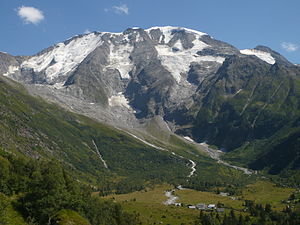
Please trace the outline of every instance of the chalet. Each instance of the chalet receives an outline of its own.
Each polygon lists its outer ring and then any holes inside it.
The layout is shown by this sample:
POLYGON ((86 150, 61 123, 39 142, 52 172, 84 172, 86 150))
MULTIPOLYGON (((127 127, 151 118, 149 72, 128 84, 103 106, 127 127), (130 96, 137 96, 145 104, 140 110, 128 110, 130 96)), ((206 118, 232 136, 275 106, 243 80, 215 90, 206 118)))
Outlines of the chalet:
POLYGON ((212 209, 216 209, 216 205, 214 204, 209 204, 207 207, 207 209, 212 210, 212 209))
POLYGON ((226 210, 223 208, 217 208, 216 210, 218 213, 223 212, 226 210))
POLYGON ((206 205, 204 203, 200 203, 196 205, 196 208, 200 210, 205 210, 206 209, 206 205))

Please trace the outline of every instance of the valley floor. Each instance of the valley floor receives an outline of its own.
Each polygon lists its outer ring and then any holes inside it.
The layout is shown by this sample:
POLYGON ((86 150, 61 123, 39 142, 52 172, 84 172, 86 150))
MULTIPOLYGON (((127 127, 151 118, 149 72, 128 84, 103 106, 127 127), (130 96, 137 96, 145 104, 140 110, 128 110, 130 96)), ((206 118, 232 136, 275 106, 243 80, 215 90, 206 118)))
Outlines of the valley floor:
POLYGON ((115 195, 110 195, 103 198, 108 199, 112 199, 121 204, 126 211, 138 213, 143 224, 170 224, 174 225, 187 224, 194 224, 194 222, 199 215, 200 210, 187 208, 190 205, 195 205, 199 203, 221 205, 225 209, 225 213, 233 209, 235 211, 239 214, 247 214, 243 212, 245 207, 244 204, 245 200, 253 200, 257 204, 264 204, 268 203, 272 205, 272 209, 276 211, 281 211, 287 206, 286 202, 295 189, 289 188, 278 187, 273 183, 265 181, 258 181, 258 182, 248 185, 242 190, 242 194, 238 196, 223 196, 214 192, 206 192, 183 188, 174 188, 173 186, 165 184, 153 187, 154 188, 127 194, 115 195), (165 201, 170 200, 170 195, 166 195, 166 192, 172 190, 172 196, 176 196, 175 202, 181 203, 181 207, 174 204, 167 205, 165 201))

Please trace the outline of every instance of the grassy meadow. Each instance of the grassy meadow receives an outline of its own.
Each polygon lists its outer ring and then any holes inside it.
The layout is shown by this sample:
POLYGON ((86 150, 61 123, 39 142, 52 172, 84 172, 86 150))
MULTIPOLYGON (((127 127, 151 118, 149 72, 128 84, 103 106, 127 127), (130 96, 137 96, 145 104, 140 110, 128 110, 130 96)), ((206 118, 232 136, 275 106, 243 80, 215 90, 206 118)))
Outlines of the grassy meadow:
POLYGON ((243 188, 241 196, 222 196, 212 192, 198 191, 190 189, 185 189, 179 190, 175 188, 174 194, 178 197, 177 202, 183 203, 183 206, 166 205, 162 204, 168 199, 165 195, 165 191, 174 189, 174 187, 168 184, 160 185, 148 189, 127 194, 115 195, 110 195, 103 198, 112 199, 121 204, 125 211, 138 213, 143 224, 173 224, 171 225, 193 224, 196 218, 199 214, 199 210, 186 208, 188 204, 193 205, 200 203, 211 204, 223 203, 226 211, 233 209, 238 211, 242 211, 244 207, 244 200, 254 200, 256 203, 265 205, 267 203, 271 203, 271 204, 275 210, 281 210, 286 206, 281 200, 287 200, 289 197, 295 190, 291 188, 278 187, 273 183, 266 181, 259 181, 254 183, 250 184, 243 188))

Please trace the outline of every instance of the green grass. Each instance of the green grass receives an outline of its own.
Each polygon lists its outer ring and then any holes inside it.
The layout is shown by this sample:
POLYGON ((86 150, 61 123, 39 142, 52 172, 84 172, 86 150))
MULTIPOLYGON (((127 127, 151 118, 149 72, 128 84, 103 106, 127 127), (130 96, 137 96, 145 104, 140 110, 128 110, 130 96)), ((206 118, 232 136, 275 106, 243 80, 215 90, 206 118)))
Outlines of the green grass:
POLYGON ((7 151, 14 152, 18 151, 30 157, 38 158, 39 157, 59 159, 70 172, 82 181, 96 185, 133 180, 139 185, 143 185, 146 181, 161 182, 173 182, 179 179, 183 179, 190 170, 186 165, 187 161, 174 156, 170 153, 159 150, 144 144, 127 134, 114 128, 83 116, 68 112, 56 105, 47 103, 41 99, 30 96, 21 85, 17 84, 12 81, 5 78, 0 78, 0 147, 2 147, 7 151), (106 169, 96 153, 95 147, 92 142, 94 140, 109 168, 110 169, 106 169))
POLYGON ((3 194, 0 191, 0 224, 9 225, 25 225, 27 224, 22 215, 15 207, 15 204, 16 196, 8 197, 3 194))
POLYGON ((161 221, 164 224, 180 225, 182 223, 188 224, 194 221, 196 217, 199 213, 197 210, 191 210, 185 207, 167 206, 162 203, 168 199, 165 195, 165 191, 173 188, 171 185, 166 184, 162 185, 158 185, 153 188, 137 192, 127 194, 117 195, 111 195, 104 198, 112 199, 121 204, 125 211, 133 213, 134 212, 139 213, 142 224, 149 225, 154 223, 159 224, 161 221))
POLYGON ((164 205, 163 203, 167 198, 164 194, 166 190, 170 190, 175 188, 167 184, 156 186, 153 188, 127 194, 106 196, 105 198, 114 200, 122 205, 125 211, 138 213, 143 224, 151 224, 163 222, 163 224, 179 224, 183 223, 188 224, 192 223, 199 214, 198 210, 189 209, 185 206, 189 204, 194 205, 199 203, 212 204, 222 203, 226 209, 226 211, 230 211, 230 209, 241 210, 245 207, 243 205, 245 200, 253 200, 258 204, 263 204, 270 203, 275 210, 282 210, 286 206, 281 200, 287 200, 291 193, 295 192, 295 189, 278 187, 273 183, 266 181, 260 181, 247 185, 242 191, 241 196, 223 196, 212 192, 198 191, 190 189, 175 190, 174 194, 179 197, 178 202, 183 203, 185 207, 169 206, 164 205), (234 201, 232 197, 236 197, 234 201))
POLYGON ((239 200, 232 200, 231 197, 227 196, 223 196, 216 194, 212 192, 208 192, 198 191, 190 189, 186 189, 184 190, 177 190, 175 193, 179 198, 182 203, 187 204, 191 204, 193 205, 201 203, 210 204, 217 204, 218 202, 223 203, 225 207, 230 208, 238 209, 242 209, 242 207, 243 201, 239 200))
POLYGON ((58 212, 58 213, 53 220, 54 221, 55 221, 57 225, 90 225, 90 223, 86 219, 81 216, 76 212, 71 210, 65 209, 58 212))
POLYGON ((287 200, 291 194, 296 190, 292 188, 288 188, 278 187, 273 183, 266 181, 259 181, 255 183, 247 185, 248 186, 244 189, 242 194, 242 198, 255 201, 256 203, 263 204, 270 203, 276 210, 280 210, 284 208, 285 206, 286 205, 281 202, 283 200, 287 200))
POLYGON ((189 209, 185 207, 169 206, 158 204, 149 203, 133 202, 123 202, 121 204, 125 211, 133 213, 134 212, 140 214, 140 219, 143 225, 162 224, 178 225, 185 224, 194 224, 195 219, 199 214, 198 210, 189 209))

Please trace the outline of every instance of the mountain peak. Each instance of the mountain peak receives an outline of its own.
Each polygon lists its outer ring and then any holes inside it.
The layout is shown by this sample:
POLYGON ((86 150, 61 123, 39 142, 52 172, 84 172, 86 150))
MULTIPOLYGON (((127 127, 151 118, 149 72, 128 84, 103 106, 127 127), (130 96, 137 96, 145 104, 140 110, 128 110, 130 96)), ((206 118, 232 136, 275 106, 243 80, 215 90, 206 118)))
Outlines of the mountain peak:
POLYGON ((266 46, 259 45, 254 48, 254 49, 266 52, 270 54, 276 61, 278 63, 286 65, 292 65, 288 60, 279 53, 266 46))
POLYGON ((168 34, 175 34, 173 33, 183 31, 185 32, 195 34, 199 36, 207 35, 207 34, 202 32, 187 28, 182 27, 170 26, 154 26, 156 27, 152 27, 145 30, 148 32, 150 32, 150 31, 159 29, 161 31, 165 34, 165 33, 168 34))

